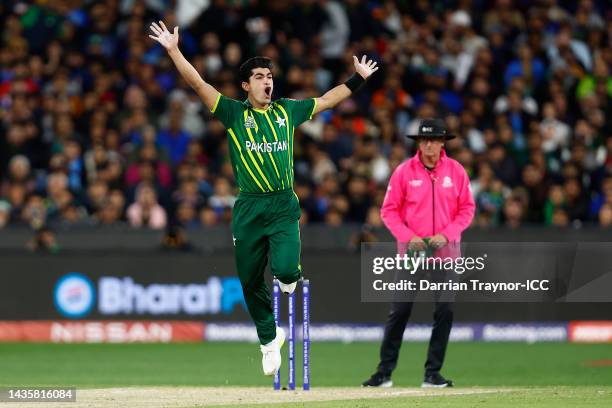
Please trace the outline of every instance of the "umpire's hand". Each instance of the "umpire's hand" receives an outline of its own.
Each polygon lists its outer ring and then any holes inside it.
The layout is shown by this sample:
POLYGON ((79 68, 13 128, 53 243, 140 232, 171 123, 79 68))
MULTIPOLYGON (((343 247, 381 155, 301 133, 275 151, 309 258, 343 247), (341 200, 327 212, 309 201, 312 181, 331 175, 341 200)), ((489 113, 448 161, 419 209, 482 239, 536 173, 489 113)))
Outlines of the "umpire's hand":
POLYGON ((422 251, 426 249, 427 245, 423 240, 423 239, 416 235, 410 240, 408 248, 411 250, 418 251, 422 251))
POLYGON ((429 245, 434 248, 441 248, 445 246, 448 242, 447 238, 442 234, 436 234, 429 239, 429 245))

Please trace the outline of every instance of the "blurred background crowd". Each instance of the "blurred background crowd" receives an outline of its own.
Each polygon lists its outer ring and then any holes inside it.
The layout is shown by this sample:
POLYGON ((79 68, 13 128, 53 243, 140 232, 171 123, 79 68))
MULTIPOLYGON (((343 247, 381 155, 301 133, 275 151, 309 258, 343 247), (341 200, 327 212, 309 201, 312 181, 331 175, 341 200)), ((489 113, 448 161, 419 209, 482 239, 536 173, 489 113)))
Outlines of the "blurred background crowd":
POLYGON ((274 97, 313 98, 346 79, 353 70, 352 55, 368 54, 382 67, 362 91, 333 110, 324 112, 295 131, 295 190, 303 206, 302 224, 323 223, 334 226, 351 222, 380 228, 379 210, 391 171, 416 150, 404 135, 415 128, 421 118, 441 116, 459 137, 446 144, 447 153, 466 166, 477 205, 476 227, 534 225, 579 226, 588 224, 612 227, 612 16, 608 1, 506 0, 407 1, 245 0, 113 0, 95 1, 55 0, 30 2, 4 1, 0 7, 0 229, 13 223, 33 226, 129 224, 136 228, 161 229, 178 225, 187 229, 229 223, 237 191, 232 173, 225 130, 181 79, 163 49, 147 36, 150 21, 163 19, 168 27, 181 26, 181 49, 205 79, 228 97, 244 99, 237 76, 238 66, 249 57, 262 54, 274 59, 274 97))

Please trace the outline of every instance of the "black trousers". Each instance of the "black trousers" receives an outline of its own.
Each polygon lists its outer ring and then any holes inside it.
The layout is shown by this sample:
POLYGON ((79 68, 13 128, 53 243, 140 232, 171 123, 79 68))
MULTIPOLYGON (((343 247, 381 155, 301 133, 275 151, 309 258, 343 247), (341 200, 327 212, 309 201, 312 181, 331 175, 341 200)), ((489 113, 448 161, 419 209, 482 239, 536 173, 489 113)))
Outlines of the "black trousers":
MULTIPOLYGON (((378 371, 386 375, 391 375, 392 371, 396 368, 404 332, 412 310, 414 302, 393 302, 387 320, 380 352, 380 362, 378 367, 378 371)), ((439 373, 443 364, 453 320, 453 303, 443 302, 436 302, 433 316, 434 320, 433 329, 430 339, 425 366, 425 376, 439 373)))

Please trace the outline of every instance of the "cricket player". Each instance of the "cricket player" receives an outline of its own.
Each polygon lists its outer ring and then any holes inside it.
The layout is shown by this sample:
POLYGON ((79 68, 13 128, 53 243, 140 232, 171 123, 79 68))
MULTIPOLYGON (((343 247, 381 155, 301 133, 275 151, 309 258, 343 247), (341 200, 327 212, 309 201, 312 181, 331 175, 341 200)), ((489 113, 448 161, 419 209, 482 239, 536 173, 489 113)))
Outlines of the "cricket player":
MULTIPOLYGON (((391 177, 381 211, 383 222, 398 242, 398 250, 407 245, 414 250, 432 249, 436 251, 449 253, 458 252, 461 233, 472 223, 475 207, 467 173, 460 163, 448 157, 443 148, 445 141, 456 137, 448 134, 443 119, 428 119, 421 122, 417 135, 407 135, 416 140, 418 148, 417 154, 397 167, 391 177)), ((361 385, 372 387, 392 387, 391 374, 396 367, 406 325, 411 313, 413 302, 393 302, 387 320, 380 352, 380 362, 376 372, 361 385)), ((440 373, 443 363, 453 320, 452 303, 437 301, 435 305, 433 330, 430 339, 422 387, 448 387, 453 385, 452 381, 444 378, 440 373)))
POLYGON ((224 96, 202 78, 195 69, 184 57, 178 47, 179 37, 178 26, 171 33, 161 21, 150 26, 153 35, 148 35, 165 48, 180 74, 194 90, 211 111, 226 126, 233 170, 240 192, 234 207, 232 225, 236 266, 249 312, 256 327, 261 346, 263 371, 265 375, 275 375, 281 365, 281 348, 285 339, 285 332, 275 324, 269 290, 264 280, 264 273, 269 254, 272 274, 279 280, 283 293, 292 293, 301 277, 299 219, 301 210, 298 199, 293 190, 294 173, 293 164, 294 129, 319 112, 333 107, 356 91, 378 68, 375 61, 354 58, 355 73, 343 84, 335 87, 320 97, 302 100, 284 99, 272 100, 274 85, 271 60, 263 57, 250 58, 240 68, 241 87, 247 94, 246 101, 238 101, 224 96))

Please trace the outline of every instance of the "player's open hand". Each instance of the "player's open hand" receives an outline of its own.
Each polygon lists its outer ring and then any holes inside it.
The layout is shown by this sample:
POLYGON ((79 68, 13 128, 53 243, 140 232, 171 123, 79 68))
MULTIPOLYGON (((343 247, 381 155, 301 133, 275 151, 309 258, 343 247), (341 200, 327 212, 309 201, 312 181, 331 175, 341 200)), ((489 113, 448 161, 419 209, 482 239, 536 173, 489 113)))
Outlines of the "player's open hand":
POLYGON ((161 44, 166 50, 170 50, 178 47, 179 35, 178 30, 178 26, 174 28, 173 34, 166 27, 164 23, 160 19, 159 24, 153 22, 150 27, 151 31, 156 35, 149 35, 149 37, 161 44))
POLYGON ((377 62, 370 60, 366 61, 366 57, 364 54, 360 62, 357 57, 353 55, 353 59, 356 72, 362 77, 366 79, 370 76, 376 71, 378 71, 377 62))

